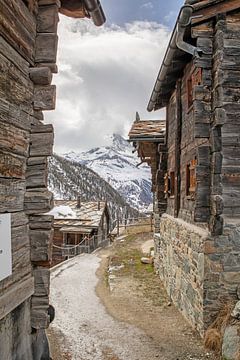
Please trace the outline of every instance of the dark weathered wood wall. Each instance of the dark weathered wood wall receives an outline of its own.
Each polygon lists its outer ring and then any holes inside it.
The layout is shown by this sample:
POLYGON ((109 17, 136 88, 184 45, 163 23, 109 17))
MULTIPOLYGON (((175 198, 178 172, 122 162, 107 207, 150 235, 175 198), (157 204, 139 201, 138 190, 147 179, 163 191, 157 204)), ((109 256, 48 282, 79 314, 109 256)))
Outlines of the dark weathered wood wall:
MULTIPOLYGON (((0 151, 0 213, 11 212, 12 228, 12 240, 13 274, 6 279, 0 282, 0 322, 3 327, 6 316, 18 306, 31 297, 31 327, 38 329, 47 327, 49 323, 48 309, 49 281, 49 263, 51 259, 52 223, 52 217, 40 215, 52 208, 52 195, 47 189, 47 156, 52 155, 53 137, 53 126, 43 124, 42 110, 52 110, 55 106, 55 86, 51 85, 51 71, 57 68, 53 66, 56 56, 58 9, 59 2, 55 0, 39 0, 39 13, 36 1, 11 0, 0 2, 0 151)), ((17 347, 9 344, 9 358, 15 358, 15 354, 10 351, 18 351, 17 347)), ((19 346, 23 345, 19 336, 19 346)), ((31 335, 31 328, 27 334, 31 335)), ((19 325, 12 323, 13 327, 19 325)), ((0 348, 0 358, 2 353, 0 348)))

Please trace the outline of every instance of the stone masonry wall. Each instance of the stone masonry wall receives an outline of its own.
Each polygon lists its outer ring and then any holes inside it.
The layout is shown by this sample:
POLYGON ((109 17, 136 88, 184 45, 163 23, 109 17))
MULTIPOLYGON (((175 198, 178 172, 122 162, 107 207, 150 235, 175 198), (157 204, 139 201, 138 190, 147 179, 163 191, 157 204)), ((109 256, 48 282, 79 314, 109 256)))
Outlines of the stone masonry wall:
POLYGON ((165 214, 161 217, 160 226, 160 235, 155 235, 155 243, 158 256, 158 269, 160 277, 166 287, 169 297, 177 307, 196 329, 201 333, 203 328, 203 300, 204 278, 204 244, 208 236, 208 232, 203 229, 185 222, 183 220, 174 218, 169 215, 165 214))

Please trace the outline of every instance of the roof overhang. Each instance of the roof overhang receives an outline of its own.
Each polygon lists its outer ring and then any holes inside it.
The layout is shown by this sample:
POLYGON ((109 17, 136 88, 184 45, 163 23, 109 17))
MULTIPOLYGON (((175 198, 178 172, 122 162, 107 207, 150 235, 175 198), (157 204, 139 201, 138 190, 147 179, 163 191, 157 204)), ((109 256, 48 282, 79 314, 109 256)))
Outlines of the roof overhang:
POLYGON ((90 234, 94 229, 92 228, 76 227, 66 226, 67 227, 62 227, 58 230, 64 233, 73 233, 82 234, 86 233, 90 234))
POLYGON ((97 26, 100 26, 104 24, 106 20, 106 18, 100 2, 99 0, 61 0, 61 6, 59 10, 59 12, 66 16, 74 18, 83 18, 87 17, 92 19, 93 23, 97 26))
POLYGON ((147 108, 148 111, 157 110, 166 106, 176 86, 176 82, 181 76, 186 65, 191 59, 193 57, 201 56, 203 50, 196 48, 194 42, 195 40, 191 38, 191 27, 214 18, 217 14, 229 12, 240 8, 240 0, 186 0, 185 5, 181 8, 170 40, 159 72, 147 108))

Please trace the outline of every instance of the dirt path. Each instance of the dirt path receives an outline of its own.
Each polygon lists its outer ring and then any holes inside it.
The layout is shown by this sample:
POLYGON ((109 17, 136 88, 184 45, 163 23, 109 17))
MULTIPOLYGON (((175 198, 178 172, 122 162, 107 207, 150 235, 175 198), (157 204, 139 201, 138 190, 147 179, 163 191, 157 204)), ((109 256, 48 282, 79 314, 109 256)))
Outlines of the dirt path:
POLYGON ((139 249, 149 238, 149 234, 129 235, 124 241, 115 244, 110 248, 101 251, 97 254, 85 255, 76 258, 64 264, 52 273, 51 300, 56 309, 56 318, 49 331, 53 360, 141 360, 158 358, 162 360, 187 360, 214 359, 213 355, 204 352, 199 337, 193 332, 173 306, 168 307, 168 299, 165 292, 162 288, 158 277, 154 274, 151 265, 141 265, 140 260, 141 253, 139 249), (109 274, 107 270, 110 263, 111 268, 110 278, 111 292, 108 283, 109 274))

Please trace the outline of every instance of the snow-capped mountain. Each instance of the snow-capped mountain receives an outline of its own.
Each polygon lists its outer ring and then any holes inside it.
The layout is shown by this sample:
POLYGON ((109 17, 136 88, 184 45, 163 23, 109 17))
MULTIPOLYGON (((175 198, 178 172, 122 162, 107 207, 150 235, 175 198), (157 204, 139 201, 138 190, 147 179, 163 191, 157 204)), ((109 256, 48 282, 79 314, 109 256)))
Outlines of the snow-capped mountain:
POLYGON ((150 168, 146 165, 136 166, 140 161, 136 154, 132 153, 133 147, 120 135, 115 134, 111 136, 111 145, 102 147, 94 148, 88 151, 79 153, 71 152, 62 155, 66 158, 82 164, 93 170, 103 178, 115 189, 123 196, 130 205, 139 210, 143 210, 147 208, 152 201, 151 186, 151 177, 150 168))
POLYGON ((92 170, 88 168, 84 165, 62 157, 55 154, 49 159, 49 163, 48 170, 49 168, 48 180, 49 188, 53 193, 55 199, 76 199, 79 194, 81 197, 82 201, 95 201, 102 200, 107 201, 110 214, 111 221, 116 220, 117 216, 121 220, 126 218, 138 217, 139 214, 137 210, 132 208, 120 194, 108 183, 92 170))

